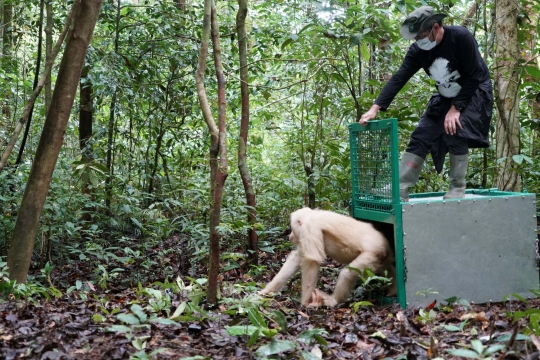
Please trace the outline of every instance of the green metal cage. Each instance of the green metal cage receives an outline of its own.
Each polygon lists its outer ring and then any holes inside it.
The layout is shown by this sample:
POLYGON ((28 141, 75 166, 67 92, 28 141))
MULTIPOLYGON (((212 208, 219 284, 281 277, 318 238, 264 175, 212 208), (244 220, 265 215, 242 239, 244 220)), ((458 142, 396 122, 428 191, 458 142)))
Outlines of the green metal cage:
POLYGON ((357 123, 349 125, 352 187, 351 214, 354 218, 372 223, 377 230, 381 231, 394 247, 395 257, 397 298, 384 298, 385 303, 398 302, 404 309, 408 303, 423 306, 426 299, 417 293, 427 286, 437 289, 441 301, 450 296, 465 296, 476 302, 489 301, 501 301, 507 293, 525 294, 530 288, 538 288, 538 270, 536 266, 534 247, 537 242, 536 213, 536 198, 534 194, 500 191, 496 189, 467 189, 464 198, 444 200, 444 192, 409 194, 409 202, 401 202, 399 195, 399 159, 397 119, 369 121, 365 127, 357 123), (499 221, 503 214, 513 214, 512 223, 499 221), (482 250, 469 252, 462 249, 475 247, 482 250), (507 281, 501 283, 501 277, 506 277, 507 281), (504 272, 497 272, 502 265, 504 272), (477 277, 482 279, 480 284, 477 277))
POLYGON ((375 222, 378 229, 383 231, 389 240, 393 240, 396 262, 396 280, 398 292, 397 300, 402 307, 406 307, 405 288, 406 275, 404 265, 404 253, 402 231, 401 202, 399 194, 399 163, 397 119, 391 119, 377 120, 368 122, 365 126, 355 123, 349 125, 352 186, 351 211, 353 217, 361 220, 375 222))
POLYGON ((349 125, 352 180, 352 205, 354 217, 360 217, 369 216, 372 220, 385 221, 389 215, 395 214, 396 206, 400 203, 399 194, 399 172, 397 119, 388 119, 368 122, 365 127, 357 123, 349 125))

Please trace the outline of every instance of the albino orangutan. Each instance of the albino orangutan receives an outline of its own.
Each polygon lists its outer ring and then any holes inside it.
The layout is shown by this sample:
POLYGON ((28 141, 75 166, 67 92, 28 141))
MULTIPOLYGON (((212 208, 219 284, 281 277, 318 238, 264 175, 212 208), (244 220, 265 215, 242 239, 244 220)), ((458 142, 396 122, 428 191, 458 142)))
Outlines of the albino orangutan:
POLYGON ((325 305, 331 307, 348 299, 354 288, 359 275, 357 271, 345 268, 339 274, 334 292, 331 296, 315 288, 318 280, 319 266, 328 256, 339 263, 348 265, 361 271, 367 268, 374 272, 382 273, 387 270, 387 276, 392 278, 392 285, 387 294, 396 295, 394 256, 387 239, 369 223, 362 222, 347 216, 328 211, 307 208, 303 208, 291 213, 291 225, 292 231, 289 237, 291 243, 296 246, 296 250, 292 251, 281 269, 275 277, 260 293, 267 294, 278 291, 285 285, 286 281, 300 269, 302 273, 302 290, 301 301, 302 305, 315 306, 325 305))

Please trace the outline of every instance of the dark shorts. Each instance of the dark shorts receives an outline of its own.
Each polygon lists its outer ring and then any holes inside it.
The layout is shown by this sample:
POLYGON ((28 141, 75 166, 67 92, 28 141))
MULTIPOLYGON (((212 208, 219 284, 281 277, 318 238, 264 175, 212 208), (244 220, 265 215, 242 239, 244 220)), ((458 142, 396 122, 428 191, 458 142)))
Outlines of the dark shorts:
POLYGON ((453 99, 446 98, 438 94, 432 95, 426 110, 412 134, 406 151, 419 156, 425 159, 428 153, 432 154, 436 167, 442 169, 441 157, 442 155, 442 163, 447 152, 457 155, 467 154, 469 148, 484 148, 489 146, 489 128, 492 116, 493 102, 493 96, 489 87, 488 91, 478 89, 469 103, 461 113, 460 118, 461 128, 457 128, 456 134, 452 135, 446 134, 444 128, 444 119, 452 104, 453 99))

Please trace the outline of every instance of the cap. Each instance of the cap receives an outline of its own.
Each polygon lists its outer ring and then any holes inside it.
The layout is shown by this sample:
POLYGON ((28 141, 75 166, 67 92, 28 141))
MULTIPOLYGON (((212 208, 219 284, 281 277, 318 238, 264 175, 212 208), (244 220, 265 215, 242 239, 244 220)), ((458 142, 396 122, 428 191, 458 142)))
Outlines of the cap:
POLYGON ((435 10, 430 6, 421 6, 410 13, 407 18, 402 24, 400 29, 400 33, 402 37, 409 40, 414 39, 417 35, 419 33, 427 28, 424 24, 428 24, 427 20, 433 19, 437 21, 437 22, 448 16, 445 14, 435 14, 435 10))

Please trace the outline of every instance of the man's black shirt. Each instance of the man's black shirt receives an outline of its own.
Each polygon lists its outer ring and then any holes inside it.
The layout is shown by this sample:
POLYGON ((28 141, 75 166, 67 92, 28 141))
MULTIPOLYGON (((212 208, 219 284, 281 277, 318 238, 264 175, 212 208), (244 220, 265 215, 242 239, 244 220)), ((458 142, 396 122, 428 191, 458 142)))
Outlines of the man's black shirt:
POLYGON ((421 50, 414 42, 410 47, 399 69, 386 84, 375 102, 382 110, 386 110, 396 95, 413 75, 421 68, 436 82, 437 89, 440 95, 446 98, 453 98, 452 102, 458 109, 462 110, 466 107, 476 90, 479 88, 491 92, 491 83, 489 71, 479 51, 477 42, 472 35, 465 27, 457 26, 443 26, 444 32, 441 42, 431 50, 421 50))

